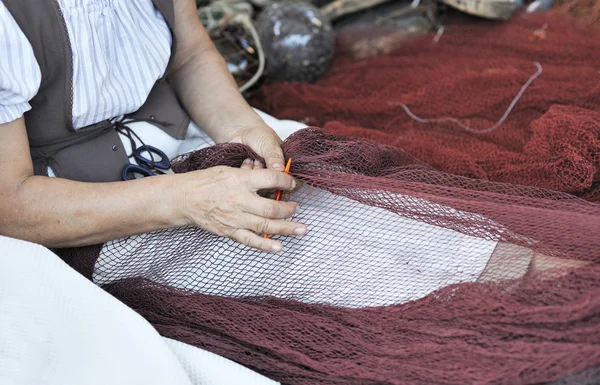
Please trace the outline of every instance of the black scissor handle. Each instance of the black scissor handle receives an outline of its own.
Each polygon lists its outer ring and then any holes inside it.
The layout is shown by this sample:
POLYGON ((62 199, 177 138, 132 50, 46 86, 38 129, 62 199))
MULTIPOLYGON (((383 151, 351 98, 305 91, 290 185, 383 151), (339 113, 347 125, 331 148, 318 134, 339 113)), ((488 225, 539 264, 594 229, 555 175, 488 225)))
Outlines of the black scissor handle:
POLYGON ((136 174, 142 177, 147 177, 157 175, 155 173, 141 166, 133 164, 128 164, 123 167, 122 173, 122 180, 124 181, 137 179, 136 174))
POLYGON ((138 148, 134 151, 133 155, 138 164, 149 169, 154 168, 164 170, 168 170, 171 168, 171 164, 166 154, 157 148, 153 146, 148 145, 146 146, 142 146, 138 148), (142 154, 146 152, 151 152, 155 160, 150 159, 142 154))

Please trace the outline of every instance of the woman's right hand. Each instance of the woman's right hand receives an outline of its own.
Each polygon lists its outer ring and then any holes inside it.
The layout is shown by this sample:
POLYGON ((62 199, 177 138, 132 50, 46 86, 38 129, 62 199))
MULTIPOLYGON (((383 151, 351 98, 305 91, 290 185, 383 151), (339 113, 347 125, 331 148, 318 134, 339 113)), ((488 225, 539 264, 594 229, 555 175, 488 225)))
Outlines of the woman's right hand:
POLYGON ((180 180, 175 183, 179 190, 179 212, 187 224, 195 225, 218 235, 225 236, 251 247, 270 252, 281 252, 282 244, 276 240, 263 238, 263 234, 296 235, 304 235, 308 231, 305 225, 282 219, 292 217, 298 207, 297 203, 277 201, 259 196, 258 192, 264 190, 274 190, 291 191, 297 186, 293 178, 283 172, 261 168, 255 169, 250 161, 246 161, 241 168, 219 167, 176 175, 180 180))

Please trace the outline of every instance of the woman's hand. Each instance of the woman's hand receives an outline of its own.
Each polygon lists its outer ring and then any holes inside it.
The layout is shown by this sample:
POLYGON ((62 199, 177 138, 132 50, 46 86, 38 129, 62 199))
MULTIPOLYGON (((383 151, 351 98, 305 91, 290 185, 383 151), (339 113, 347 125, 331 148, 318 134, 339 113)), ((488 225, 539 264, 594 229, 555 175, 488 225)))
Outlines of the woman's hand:
MULTIPOLYGON (((226 139, 225 142, 240 143, 247 145, 265 160, 267 168, 279 171, 283 171, 285 162, 281 147, 282 141, 272 128, 270 127, 260 119, 260 122, 248 124, 248 125, 235 131, 233 135, 226 139)), ((257 169, 263 166, 257 163, 257 169)))
POLYGON ((296 187, 296 183, 292 177, 282 172, 268 169, 254 169, 252 160, 246 160, 240 169, 221 166, 199 171, 177 175, 181 180, 173 184, 180 188, 180 212, 188 224, 196 225, 215 234, 228 237, 246 245, 266 251, 277 252, 282 250, 281 242, 264 238, 262 234, 303 235, 308 231, 305 225, 283 220, 292 217, 298 206, 293 202, 283 202, 261 197, 256 192, 263 190, 274 190, 291 191, 296 187))
POLYGON ((265 159, 267 168, 283 171, 285 165, 281 148, 281 140, 277 135, 250 106, 239 91, 239 87, 230 73, 227 64, 215 46, 196 14, 194 0, 174 0, 175 17, 178 21, 174 27, 178 45, 169 77, 170 82, 186 110, 196 124, 200 127, 217 143, 233 142, 246 144, 265 159))

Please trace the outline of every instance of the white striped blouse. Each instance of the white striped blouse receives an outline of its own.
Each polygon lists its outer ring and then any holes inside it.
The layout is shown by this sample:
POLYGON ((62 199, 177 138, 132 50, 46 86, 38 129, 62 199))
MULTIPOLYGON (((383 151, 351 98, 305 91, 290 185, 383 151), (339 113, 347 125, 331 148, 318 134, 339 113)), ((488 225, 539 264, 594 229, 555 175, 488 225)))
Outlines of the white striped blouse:
MULTIPOLYGON (((136 111, 145 101, 153 85, 164 73, 170 56, 171 34, 165 21, 154 7, 151 0, 57 0, 63 12, 73 52, 73 81, 74 89, 73 124, 76 129, 107 119, 136 111)), ((29 42, 5 6, 0 0, 0 124, 16 120, 31 108, 29 101, 37 94, 41 80, 40 69, 29 42)))

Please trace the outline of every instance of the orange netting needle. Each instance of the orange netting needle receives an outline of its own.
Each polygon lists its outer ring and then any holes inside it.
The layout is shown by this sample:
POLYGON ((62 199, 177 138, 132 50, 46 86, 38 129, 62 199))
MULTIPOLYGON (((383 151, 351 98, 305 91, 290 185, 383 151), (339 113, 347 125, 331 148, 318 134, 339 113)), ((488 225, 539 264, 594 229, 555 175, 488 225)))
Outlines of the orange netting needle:
MULTIPOLYGON (((291 167, 292 158, 289 158, 285 168, 284 171, 288 175, 291 167)), ((282 193, 282 192, 283 191, 279 190, 276 195, 276 201, 280 201, 282 193)), ((269 234, 265 234, 263 238, 267 239, 269 238, 269 234)))

